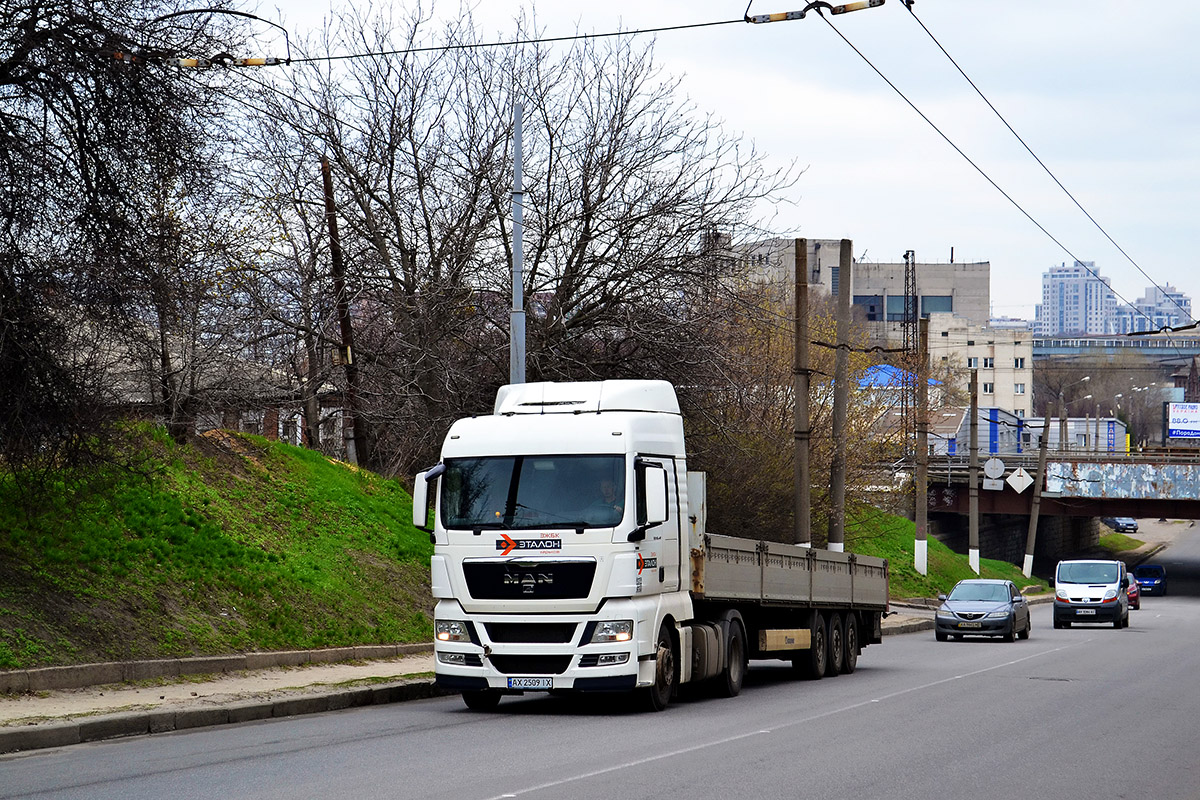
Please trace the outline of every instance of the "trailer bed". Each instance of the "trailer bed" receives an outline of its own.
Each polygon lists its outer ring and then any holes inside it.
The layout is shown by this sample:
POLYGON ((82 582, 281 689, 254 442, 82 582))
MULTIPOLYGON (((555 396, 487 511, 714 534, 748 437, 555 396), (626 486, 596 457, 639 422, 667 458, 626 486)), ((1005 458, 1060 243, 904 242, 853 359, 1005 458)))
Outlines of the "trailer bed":
POLYGON ((746 539, 716 534, 705 534, 703 549, 692 549, 692 593, 698 599, 743 602, 796 607, 837 607, 876 611, 886 611, 888 599, 888 563, 885 559, 855 554, 799 547, 795 545, 746 539))

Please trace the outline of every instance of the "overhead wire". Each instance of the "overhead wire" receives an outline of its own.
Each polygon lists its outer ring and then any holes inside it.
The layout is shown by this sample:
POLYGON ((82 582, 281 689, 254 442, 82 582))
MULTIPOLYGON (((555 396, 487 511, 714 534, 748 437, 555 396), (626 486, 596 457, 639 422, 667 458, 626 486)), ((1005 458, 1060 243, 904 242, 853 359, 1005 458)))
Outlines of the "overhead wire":
MULTIPOLYGON (((1186 309, 1169 293, 1152 278, 1112 237, 1107 231, 1066 187, 1018 133, 972 79, 967 74, 913 10, 911 2, 901 3, 917 23, 960 74, 1010 132, 1054 182, 1117 250, 1157 289, 1170 299, 1178 309, 1192 319, 1190 311, 1186 309)), ((1177 328, 1161 328, 1143 333, 1181 330, 1195 326, 1194 324, 1177 328)), ((1144 317, 1152 323, 1149 317, 1143 313, 1144 317)))
MULTIPOLYGON (((981 167, 972 159, 893 82, 823 14, 819 14, 821 18, 837 35, 850 48, 915 112, 948 144, 1011 204, 1074 261, 1098 279, 1104 281, 1094 270, 1090 268, 1007 192, 981 167)), ((1120 293, 1109 285, 1109 290, 1117 297, 1136 310, 1153 323, 1148 316, 1120 293)), ((1181 359, 1186 358, 1180 350, 1178 354, 1181 359)))

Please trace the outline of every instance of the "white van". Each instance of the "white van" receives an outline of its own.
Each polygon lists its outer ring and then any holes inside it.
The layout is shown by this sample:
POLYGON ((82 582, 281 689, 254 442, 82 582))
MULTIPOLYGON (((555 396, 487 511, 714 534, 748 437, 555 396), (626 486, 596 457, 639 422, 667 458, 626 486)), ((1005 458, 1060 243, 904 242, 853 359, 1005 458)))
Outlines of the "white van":
POLYGON ((1112 560, 1069 560, 1059 562, 1056 569, 1053 628, 1069 628, 1074 623, 1112 623, 1114 628, 1128 627, 1129 621, 1129 604, 1127 591, 1130 577, 1123 562, 1112 560))

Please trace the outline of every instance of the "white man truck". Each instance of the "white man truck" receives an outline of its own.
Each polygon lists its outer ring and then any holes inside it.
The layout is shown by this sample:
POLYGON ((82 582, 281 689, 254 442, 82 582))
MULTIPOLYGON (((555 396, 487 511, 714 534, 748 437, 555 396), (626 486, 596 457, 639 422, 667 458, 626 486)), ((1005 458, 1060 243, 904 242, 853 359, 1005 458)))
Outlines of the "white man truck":
POLYGON ((449 429, 438 465, 416 476, 413 523, 431 532, 437 685, 459 691, 471 709, 493 709, 504 695, 531 691, 638 692, 652 710, 665 709, 679 685, 702 682, 724 696, 739 694, 750 659, 783 659, 809 679, 854 672, 862 646, 881 641, 881 619, 888 605, 888 565, 886 559, 706 533, 703 474, 687 472, 682 418, 673 386, 662 380, 612 380, 596 382, 513 384, 499 389, 492 415, 460 419, 449 429), (429 497, 435 498, 433 528, 427 528, 429 497))

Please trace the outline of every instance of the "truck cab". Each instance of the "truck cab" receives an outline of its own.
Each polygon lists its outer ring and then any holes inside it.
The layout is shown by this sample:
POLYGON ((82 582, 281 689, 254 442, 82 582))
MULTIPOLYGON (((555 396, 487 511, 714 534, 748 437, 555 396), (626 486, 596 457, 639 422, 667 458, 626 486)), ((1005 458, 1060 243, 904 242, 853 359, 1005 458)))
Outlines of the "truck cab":
POLYGON ((413 519, 424 524, 430 488, 434 497, 432 591, 435 599, 436 677, 439 685, 463 691, 469 705, 492 705, 502 693, 530 690, 585 689, 627 690, 655 685, 660 631, 666 621, 691 617, 685 569, 687 486, 682 421, 673 388, 664 381, 606 381, 568 384, 539 383, 505 386, 497 395, 493 415, 458 420, 448 431, 438 466, 417 476, 413 519))

